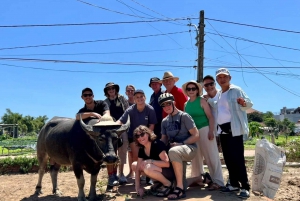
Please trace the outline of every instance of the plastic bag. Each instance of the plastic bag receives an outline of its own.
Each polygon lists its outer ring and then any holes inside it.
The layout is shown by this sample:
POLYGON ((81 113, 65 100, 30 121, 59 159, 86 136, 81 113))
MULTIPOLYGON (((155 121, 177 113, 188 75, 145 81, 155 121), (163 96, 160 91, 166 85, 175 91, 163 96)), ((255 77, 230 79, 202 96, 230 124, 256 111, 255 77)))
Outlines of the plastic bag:
POLYGON ((281 178, 282 174, 286 161, 286 157, 284 151, 280 148, 271 143, 265 139, 261 139, 256 143, 255 154, 255 158, 253 171, 252 182, 252 190, 255 191, 261 192, 267 197, 273 199, 280 185, 281 178))

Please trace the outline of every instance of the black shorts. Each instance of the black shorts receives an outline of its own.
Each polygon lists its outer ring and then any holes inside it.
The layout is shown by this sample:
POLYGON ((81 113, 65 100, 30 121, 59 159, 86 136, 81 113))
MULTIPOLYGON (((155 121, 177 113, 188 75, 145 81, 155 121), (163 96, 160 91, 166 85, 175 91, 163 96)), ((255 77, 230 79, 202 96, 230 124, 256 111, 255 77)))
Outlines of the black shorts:
POLYGON ((166 168, 162 168, 162 175, 167 179, 170 181, 173 181, 175 177, 175 175, 172 165, 169 166, 171 167, 166 168))

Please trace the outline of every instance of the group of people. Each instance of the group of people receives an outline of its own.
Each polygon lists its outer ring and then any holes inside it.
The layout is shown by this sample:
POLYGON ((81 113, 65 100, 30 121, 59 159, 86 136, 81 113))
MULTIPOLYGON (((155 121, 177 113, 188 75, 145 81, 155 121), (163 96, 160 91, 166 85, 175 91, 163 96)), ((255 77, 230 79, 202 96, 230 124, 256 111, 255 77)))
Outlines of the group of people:
POLYGON ((142 196, 145 190, 140 184, 142 175, 146 176, 146 182, 152 184, 151 190, 157 197, 166 197, 170 200, 175 200, 186 197, 186 186, 208 184, 208 190, 219 190, 225 193, 239 191, 238 196, 242 198, 249 197, 249 184, 245 165, 243 139, 243 135, 247 135, 249 131, 246 110, 252 106, 252 102, 242 89, 230 83, 231 79, 230 72, 225 68, 216 70, 216 79, 210 75, 204 76, 202 85, 192 80, 187 82, 180 88, 175 85, 179 78, 174 76, 171 72, 165 72, 162 79, 155 77, 150 79, 149 85, 153 90, 149 104, 146 103, 146 97, 144 91, 131 85, 126 85, 126 93, 128 99, 119 94, 120 86, 112 82, 105 84, 104 93, 107 98, 103 101, 94 101, 93 91, 89 88, 82 89, 82 97, 85 103, 84 107, 77 112, 76 119, 80 118, 79 113, 83 119, 91 117, 100 118, 105 115, 111 115, 119 124, 125 124, 129 117, 131 123, 129 129, 121 135, 124 144, 117 149, 120 160, 118 177, 116 166, 107 166, 108 178, 108 185, 113 186, 128 182, 123 171, 128 152, 128 156, 130 171, 127 177, 135 177, 135 188, 138 194, 142 196), (216 137, 219 138, 224 158, 229 174, 229 179, 225 186, 222 171, 216 137), (191 178, 185 179, 185 163, 191 161, 191 178), (208 167, 209 173, 205 173, 203 163, 204 159, 208 167), (216 90, 216 80, 221 89, 216 90), (203 87, 207 94, 202 96, 203 87), (165 91, 161 88, 163 84, 165 91))

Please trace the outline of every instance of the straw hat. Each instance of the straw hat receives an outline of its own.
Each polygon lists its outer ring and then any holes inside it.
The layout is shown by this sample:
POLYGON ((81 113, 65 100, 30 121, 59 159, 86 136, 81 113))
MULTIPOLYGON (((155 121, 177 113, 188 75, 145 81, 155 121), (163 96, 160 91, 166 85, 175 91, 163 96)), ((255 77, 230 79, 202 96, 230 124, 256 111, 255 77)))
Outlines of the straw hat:
POLYGON ((202 94, 203 88, 201 84, 196 82, 195 80, 191 80, 182 85, 182 89, 185 95, 187 95, 187 93, 186 89, 187 85, 191 83, 196 85, 198 87, 199 95, 200 97, 202 94))
POLYGON ((169 72, 165 72, 163 77, 162 80, 159 81, 161 84, 163 80, 172 79, 172 77, 175 81, 176 83, 179 79, 179 77, 174 77, 174 76, 171 72, 167 71, 169 72))
POLYGON ((116 123, 111 116, 102 116, 100 120, 101 121, 93 125, 94 126, 121 126, 121 124, 116 123))

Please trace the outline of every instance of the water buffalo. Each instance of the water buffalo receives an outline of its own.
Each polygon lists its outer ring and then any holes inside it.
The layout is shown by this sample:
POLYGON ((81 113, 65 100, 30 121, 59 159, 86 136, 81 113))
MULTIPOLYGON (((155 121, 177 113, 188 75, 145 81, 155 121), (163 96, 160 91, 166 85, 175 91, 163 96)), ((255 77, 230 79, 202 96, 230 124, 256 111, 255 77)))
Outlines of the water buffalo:
POLYGON ((42 129, 39 135, 37 143, 37 155, 39 163, 39 177, 35 193, 38 195, 42 193, 42 180, 49 157, 51 161, 56 163, 50 166, 50 172, 53 188, 53 194, 62 195, 57 186, 57 177, 58 171, 61 165, 72 165, 76 177, 79 190, 78 195, 78 201, 85 201, 84 186, 85 181, 83 175, 83 170, 91 174, 91 181, 89 196, 89 200, 96 200, 96 190, 95 188, 98 174, 102 163, 113 164, 118 164, 118 158, 115 153, 118 145, 118 138, 128 127, 130 123, 129 121, 124 125, 120 125, 114 122, 111 117, 105 118, 103 116, 98 124, 96 119, 91 119, 85 120, 85 124, 80 118, 80 121, 74 119, 58 117, 53 117, 42 129))

